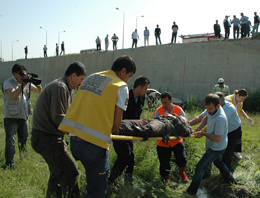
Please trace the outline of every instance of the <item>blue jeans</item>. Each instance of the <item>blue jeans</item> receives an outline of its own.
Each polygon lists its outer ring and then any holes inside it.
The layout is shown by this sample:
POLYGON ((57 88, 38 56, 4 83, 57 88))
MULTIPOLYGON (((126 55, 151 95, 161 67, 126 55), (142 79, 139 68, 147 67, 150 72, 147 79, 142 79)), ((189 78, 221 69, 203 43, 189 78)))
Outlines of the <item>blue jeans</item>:
POLYGON ((161 44, 160 35, 157 35, 155 36, 156 40, 156 45, 158 45, 158 41, 157 41, 158 39, 160 44, 161 44))
POLYGON ((257 24, 254 24, 252 34, 252 38, 254 36, 255 32, 255 30, 257 34, 258 32, 259 23, 255 23, 257 24))
POLYGON ((4 124, 6 135, 5 155, 6 161, 6 165, 11 166, 15 165, 14 164, 15 147, 16 133, 18 134, 18 145, 20 152, 24 150, 28 139, 28 120, 13 118, 4 118, 4 124))
POLYGON ((235 183, 237 183, 235 179, 233 177, 227 166, 222 161, 222 157, 225 151, 225 149, 220 151, 215 151, 211 149, 207 149, 205 154, 202 157, 196 166, 195 173, 193 177, 193 179, 190 185, 187 190, 189 194, 194 195, 196 195, 198 189, 201 182, 206 169, 213 161, 214 163, 214 164, 219 170, 223 177, 226 182, 235 183))
POLYGON ((108 150, 105 149, 85 141, 76 140, 72 138, 70 140, 71 147, 71 151, 76 160, 80 160, 82 163, 84 167, 86 172, 87 188, 87 193, 85 197, 88 198, 105 198, 106 196, 106 191, 107 181, 110 169, 109 160, 109 154, 108 150))

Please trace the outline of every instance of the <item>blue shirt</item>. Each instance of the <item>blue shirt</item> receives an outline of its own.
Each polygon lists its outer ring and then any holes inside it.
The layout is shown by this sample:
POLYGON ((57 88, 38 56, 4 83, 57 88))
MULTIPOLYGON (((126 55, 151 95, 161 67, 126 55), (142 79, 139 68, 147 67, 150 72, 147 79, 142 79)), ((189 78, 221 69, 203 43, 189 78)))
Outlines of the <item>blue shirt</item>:
MULTIPOLYGON (((228 122, 228 133, 229 133, 235 130, 239 127, 241 126, 241 121, 239 117, 236 109, 234 105, 230 102, 226 100, 225 101, 225 105, 224 103, 223 109, 227 118, 228 122)), ((204 110, 201 114, 201 116, 205 117, 207 114, 207 110, 204 110)))
POLYGON ((229 133, 235 130, 241 126, 241 121, 236 110, 235 106, 230 102, 226 100, 225 101, 225 105, 224 103, 223 109, 226 115, 228 122, 228 133, 229 133))
POLYGON ((231 21, 231 24, 233 24, 233 26, 235 27, 235 26, 239 26, 240 25, 239 19, 238 18, 236 18, 237 20, 234 19, 231 21), (238 21, 237 21, 238 20, 238 21))
POLYGON ((247 24, 248 17, 244 16, 242 18, 241 16, 240 23, 243 24, 247 24), (244 21, 243 22, 243 20, 244 20, 244 21))
POLYGON ((206 138, 206 149, 211 149, 217 151, 223 150, 226 149, 227 145, 227 141, 228 125, 227 118, 222 107, 220 106, 218 110, 214 115, 209 115, 208 113, 207 126, 207 133, 213 134, 216 135, 221 135, 222 137, 220 142, 219 143, 211 140, 208 138, 206 138))

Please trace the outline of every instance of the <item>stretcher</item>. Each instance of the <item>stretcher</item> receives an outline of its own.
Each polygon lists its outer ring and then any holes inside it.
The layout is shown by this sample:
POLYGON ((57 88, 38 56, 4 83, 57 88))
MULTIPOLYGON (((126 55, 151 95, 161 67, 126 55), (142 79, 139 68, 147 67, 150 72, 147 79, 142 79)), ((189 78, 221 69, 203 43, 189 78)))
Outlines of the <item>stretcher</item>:
MULTIPOLYGON (((142 137, 131 136, 115 135, 111 135, 112 140, 125 140, 129 141, 131 140, 140 141, 144 141, 144 138, 142 137)), ((161 137, 149 137, 147 140, 147 141, 162 140, 164 139, 161 137)), ((187 137, 178 137, 181 138, 194 138, 195 136, 195 134, 191 134, 191 136, 187 137)), ((178 139, 178 138, 174 136, 170 136, 169 140, 170 139, 171 140, 178 139)))

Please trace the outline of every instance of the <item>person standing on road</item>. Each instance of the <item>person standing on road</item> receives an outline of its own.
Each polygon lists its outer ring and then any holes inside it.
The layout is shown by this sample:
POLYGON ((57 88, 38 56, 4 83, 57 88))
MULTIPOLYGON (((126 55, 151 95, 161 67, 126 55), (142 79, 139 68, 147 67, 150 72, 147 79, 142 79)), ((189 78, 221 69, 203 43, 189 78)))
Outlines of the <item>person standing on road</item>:
POLYGON ((119 39, 116 35, 117 34, 114 34, 111 39, 113 43, 113 50, 117 50, 117 43, 119 39))
POLYGON ((62 41, 61 48, 60 56, 63 52, 63 55, 65 55, 65 46, 64 41, 62 41))
POLYGON ((44 57, 49 57, 47 55, 47 51, 48 49, 46 45, 44 45, 43 49, 44 53, 44 57))
POLYGON ((154 31, 156 41, 156 45, 158 45, 158 41, 157 41, 158 39, 161 46, 161 41, 160 37, 161 33, 161 28, 160 30, 158 23, 156 28, 155 29, 155 33, 154 31))
POLYGON ((150 33, 148 29, 146 28, 148 27, 145 27, 144 34, 144 46, 146 46, 146 42, 148 47, 149 45, 149 39, 150 33))
POLYGON ((177 35, 178 29, 178 24, 177 26, 175 22, 173 22, 172 29, 172 36, 171 43, 173 43, 173 39, 175 44, 176 42, 177 35))
POLYGON ((109 35, 107 33, 107 36, 105 38, 105 51, 107 51, 109 46, 109 37, 108 39, 109 35))
POLYGON ((133 42, 132 45, 132 49, 135 45, 135 49, 137 47, 137 43, 139 38, 139 36, 137 32, 137 29, 135 29, 135 30, 132 34, 132 38, 133 42))

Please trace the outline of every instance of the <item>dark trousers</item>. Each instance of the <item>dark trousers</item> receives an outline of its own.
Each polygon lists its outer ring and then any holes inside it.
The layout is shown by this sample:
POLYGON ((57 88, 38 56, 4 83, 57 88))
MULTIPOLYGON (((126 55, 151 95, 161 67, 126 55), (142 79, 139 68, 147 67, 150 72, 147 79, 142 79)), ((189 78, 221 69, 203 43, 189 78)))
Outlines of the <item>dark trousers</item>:
POLYGON ((97 51, 100 51, 101 49, 101 44, 97 44, 97 51))
POLYGON ((228 39, 230 34, 230 27, 226 28, 225 29, 225 39, 228 39))
POLYGON ((207 167, 211 165, 212 161, 214 164, 219 170, 222 175, 225 182, 234 183, 236 184, 237 183, 232 174, 229 170, 228 168, 222 160, 223 153, 225 152, 225 149, 220 151, 215 151, 211 149, 207 149, 205 154, 202 157, 196 166, 194 175, 192 181, 190 185, 187 189, 187 192, 192 195, 196 195, 198 189, 201 182, 206 169, 207 169, 207 167))
POLYGON ((106 190, 108 175, 110 170, 109 159, 109 151, 103 148, 86 141, 73 139, 73 137, 71 137, 70 142, 71 151, 76 160, 80 160, 85 169, 87 186, 87 193, 85 197, 88 198, 106 198, 106 190))
POLYGON ((66 197, 79 197, 79 191, 77 183, 77 179, 79 174, 76 164, 71 155, 67 149, 67 145, 64 140, 62 136, 58 136, 32 129, 32 135, 31 140, 32 148, 44 158, 48 165, 50 173, 50 177, 49 177, 47 193, 46 197, 63 197, 67 195, 66 197))
POLYGON ((246 37, 247 29, 247 24, 241 24, 241 38, 246 37))
POLYGON ((20 152, 24 150, 25 150, 26 143, 28 139, 28 120, 13 118, 4 118, 4 124, 6 135, 5 155, 6 161, 6 165, 10 166, 14 166, 15 144, 16 138, 16 134, 18 134, 18 145, 20 152))
POLYGON ((237 35, 237 40, 239 37, 239 27, 238 26, 234 26, 233 29, 233 37, 235 40, 235 35, 237 35))
POLYGON ((185 167, 187 162, 185 150, 183 141, 179 143, 173 147, 169 147, 171 148, 157 146, 157 152, 160 164, 160 173, 162 177, 166 176, 170 174, 171 167, 170 164, 171 156, 172 152, 174 153, 175 157, 175 161, 178 167, 185 167))
POLYGON ((113 41, 113 50, 117 50, 117 41, 113 41))
POLYGON ((231 169, 232 155, 234 154, 237 143, 240 141, 241 133, 242 135, 241 127, 240 125, 240 127, 233 131, 229 133, 228 134, 228 144, 224 154, 223 155, 223 159, 222 159, 225 164, 226 164, 230 171, 231 169))
POLYGON ((137 46, 137 39, 133 39, 132 48, 135 46, 136 49, 137 46))
POLYGON ((156 41, 156 45, 158 45, 158 41, 157 41, 158 39, 161 46, 161 42, 160 35, 155 35, 156 41))
POLYGON ((215 38, 220 38, 220 32, 218 31, 219 32, 215 32, 215 38))
POLYGON ((235 151, 236 152, 242 152, 242 130, 241 128, 241 133, 239 133, 238 138, 238 140, 236 144, 235 151))
POLYGON ((171 42, 172 44, 174 39, 174 43, 176 43, 177 33, 178 32, 172 32, 172 37, 171 42))
POLYGON ((134 142, 132 141, 126 141, 114 140, 113 143, 114 148, 116 153, 118 154, 117 159, 114 164, 110 174, 109 181, 109 182, 114 183, 115 180, 122 174, 126 167, 126 169, 125 174, 132 174, 134 170, 134 151, 133 153, 134 147, 134 142))

